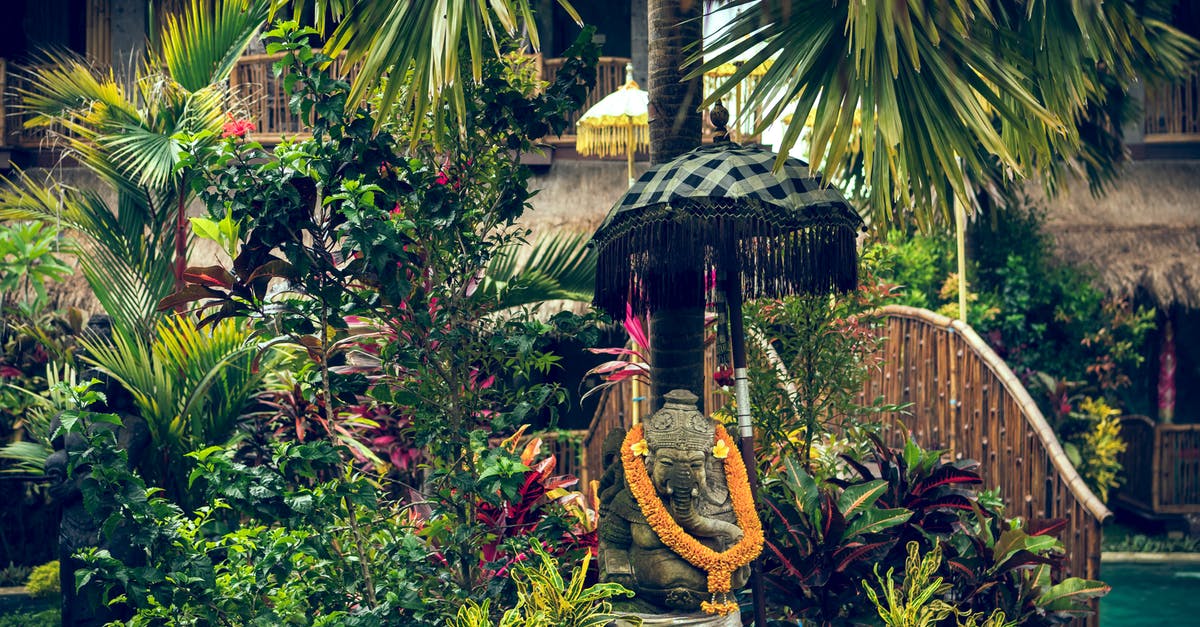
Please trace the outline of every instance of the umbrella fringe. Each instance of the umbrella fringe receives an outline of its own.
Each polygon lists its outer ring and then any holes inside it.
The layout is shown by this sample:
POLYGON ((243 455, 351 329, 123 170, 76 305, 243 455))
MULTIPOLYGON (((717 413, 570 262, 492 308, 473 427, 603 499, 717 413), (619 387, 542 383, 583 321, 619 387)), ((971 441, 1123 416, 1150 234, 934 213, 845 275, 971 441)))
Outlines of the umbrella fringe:
MULTIPOLYGON (((629 127, 623 124, 619 125, 607 125, 601 126, 580 123, 576 128, 576 150, 583 155, 603 157, 627 157, 629 127)), ((648 126, 634 124, 633 129, 635 151, 645 152, 649 150, 649 137, 648 126)))
POLYGON ((832 215, 815 218, 808 224, 783 227, 764 216, 726 215, 705 217, 675 213, 671 218, 645 221, 613 238, 597 242, 599 248, 594 305, 613 316, 624 316, 626 302, 639 312, 670 306, 703 306, 708 289, 707 282, 713 270, 720 271, 732 267, 730 255, 736 255, 746 298, 777 298, 796 293, 824 293, 852 291, 857 285, 856 225, 832 215))

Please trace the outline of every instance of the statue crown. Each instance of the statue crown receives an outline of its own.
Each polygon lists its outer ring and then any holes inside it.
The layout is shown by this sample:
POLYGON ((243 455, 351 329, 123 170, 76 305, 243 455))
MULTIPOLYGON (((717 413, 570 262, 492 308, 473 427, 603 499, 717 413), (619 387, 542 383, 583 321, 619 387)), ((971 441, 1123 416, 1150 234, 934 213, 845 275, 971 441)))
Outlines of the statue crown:
POLYGON ((699 411, 697 406, 698 396, 686 390, 679 389, 671 391, 664 395, 665 403, 660 410, 645 420, 644 429, 647 446, 652 451, 664 448, 707 451, 711 448, 715 435, 714 422, 699 411))

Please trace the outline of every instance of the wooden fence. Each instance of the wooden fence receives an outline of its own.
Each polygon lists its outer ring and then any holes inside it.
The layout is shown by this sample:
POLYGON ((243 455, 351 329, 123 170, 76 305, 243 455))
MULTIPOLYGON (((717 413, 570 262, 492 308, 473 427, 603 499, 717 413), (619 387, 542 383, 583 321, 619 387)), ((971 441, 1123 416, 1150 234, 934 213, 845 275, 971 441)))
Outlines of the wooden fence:
POLYGON ((1144 512, 1156 514, 1200 514, 1200 424, 1158 424, 1143 415, 1122 417, 1122 435, 1128 447, 1121 457, 1126 482, 1116 491, 1116 499, 1144 512))
MULTIPOLYGON (((926 310, 889 305, 878 313, 886 320, 878 332, 887 338, 883 343, 884 359, 881 368, 873 373, 862 393, 864 400, 883 396, 887 403, 909 403, 908 413, 886 416, 892 444, 899 444, 909 431, 924 448, 945 449, 951 457, 978 459, 986 486, 999 488, 1009 516, 1028 518, 1065 518, 1070 522, 1062 537, 1070 557, 1065 567, 1067 575, 1098 579, 1100 572, 1101 525, 1112 514, 1088 488, 1068 460, 1052 430, 1022 384, 993 350, 967 325, 926 310)), ((603 438, 615 427, 627 427, 631 397, 628 386, 616 386, 604 394, 584 441, 591 478, 599 477, 603 438)), ((706 358, 706 381, 710 381, 714 360, 706 358)), ((1098 626, 1098 614, 1079 623, 1098 626)))
POLYGON ((1143 106, 1144 110, 1144 136, 1146 142, 1177 141, 1195 141, 1200 138, 1200 64, 1196 64, 1189 75, 1169 83, 1146 89, 1143 106))

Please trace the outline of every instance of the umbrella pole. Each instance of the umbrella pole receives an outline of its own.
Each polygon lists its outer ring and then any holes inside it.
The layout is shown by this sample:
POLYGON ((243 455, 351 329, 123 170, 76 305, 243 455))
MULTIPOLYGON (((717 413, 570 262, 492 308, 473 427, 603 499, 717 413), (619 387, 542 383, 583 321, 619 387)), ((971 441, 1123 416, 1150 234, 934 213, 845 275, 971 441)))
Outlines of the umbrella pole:
POLYGON ((634 163, 635 153, 634 130, 632 119, 627 126, 627 173, 629 186, 632 186, 634 182, 634 163))
MULTIPOLYGON (((754 452, 754 433, 751 421, 744 322, 742 308, 743 300, 740 265, 736 252, 731 250, 726 257, 729 266, 726 272, 725 289, 729 311, 730 341, 732 352, 735 381, 734 385, 739 437, 739 447, 756 507, 759 501, 758 490, 757 465, 754 452)), ((756 627, 766 626, 765 611, 765 601, 760 556, 751 565, 751 585, 756 627)))

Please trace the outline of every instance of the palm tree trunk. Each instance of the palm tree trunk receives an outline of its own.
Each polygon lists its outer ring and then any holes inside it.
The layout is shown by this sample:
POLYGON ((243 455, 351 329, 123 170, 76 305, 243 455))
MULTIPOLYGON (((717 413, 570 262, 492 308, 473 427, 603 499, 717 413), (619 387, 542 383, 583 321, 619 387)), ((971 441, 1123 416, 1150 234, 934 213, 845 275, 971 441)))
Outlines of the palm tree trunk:
MULTIPOLYGON (((701 142, 702 117, 697 108, 702 99, 702 83, 699 77, 684 83, 686 47, 702 40, 702 3, 698 0, 647 0, 649 42, 648 57, 648 89, 650 101, 650 158, 652 165, 665 162, 699 146, 701 142)), ((651 397, 649 409, 652 413, 662 406, 664 393, 674 389, 688 389, 703 401, 703 312, 702 308, 668 309, 651 313, 650 324, 651 397)), ((703 266, 700 260, 680 259, 678 268, 699 271, 703 266)))

